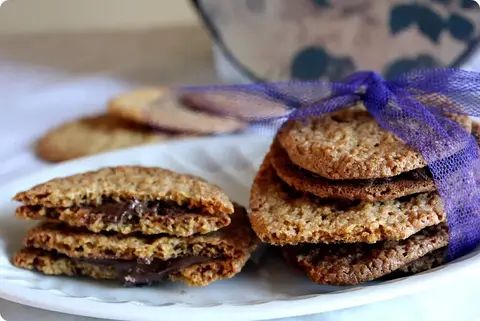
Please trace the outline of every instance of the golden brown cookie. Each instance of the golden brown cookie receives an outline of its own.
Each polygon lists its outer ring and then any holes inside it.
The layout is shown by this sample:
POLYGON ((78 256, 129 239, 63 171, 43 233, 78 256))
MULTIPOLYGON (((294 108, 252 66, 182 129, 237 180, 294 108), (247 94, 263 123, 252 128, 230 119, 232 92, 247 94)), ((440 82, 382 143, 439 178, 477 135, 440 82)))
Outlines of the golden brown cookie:
POLYGON ((418 272, 433 265, 431 261, 418 261, 415 265, 411 264, 436 250, 446 247, 449 239, 446 224, 441 224, 436 226, 428 227, 404 240, 379 242, 374 244, 357 243, 351 244, 332 244, 302 245, 295 247, 286 247, 284 251, 290 262, 294 262, 307 273, 313 281, 320 284, 337 285, 354 285, 376 279, 402 268, 412 271, 418 272))
POLYGON ((186 105, 193 109, 204 110, 208 112, 231 116, 248 121, 262 120, 272 117, 281 117, 287 114, 287 110, 284 104, 270 100, 254 94, 238 91, 213 89, 204 91, 194 91, 186 92, 181 95, 181 101, 186 105))
POLYGON ((204 180, 195 176, 177 173, 169 170, 153 167, 129 166, 122 166, 118 167, 108 167, 97 170, 62 178, 57 178, 35 186, 29 190, 17 194, 13 199, 30 206, 57 207, 66 207, 101 206, 113 203, 120 203, 140 201, 148 201, 169 202, 192 209, 197 209, 212 214, 231 214, 234 210, 232 203, 219 187, 208 183, 204 180))
MULTIPOLYGON (((136 262, 125 262, 81 260, 72 259, 52 252, 48 252, 35 249, 27 248, 17 252, 13 260, 13 264, 18 267, 43 273, 49 275, 85 276, 96 279, 115 279, 124 284, 129 285, 142 285, 156 283, 166 278, 172 281, 180 281, 185 283, 190 286, 205 286, 217 280, 231 278, 240 272, 248 260, 250 256, 248 252, 240 253, 232 258, 220 258, 205 262, 184 266, 180 260, 180 268, 176 267, 172 267, 172 263, 156 262, 147 267, 143 264, 136 262), (140 275, 134 276, 125 272, 129 269, 140 271, 140 275)), ((179 264, 178 260, 174 263, 179 264)))
POLYGON ((435 184, 431 175, 426 168, 422 168, 401 174, 390 178, 362 180, 330 180, 303 169, 291 162, 288 155, 276 139, 270 148, 271 162, 278 176, 287 184, 299 191, 306 192, 322 198, 337 198, 353 200, 376 201, 380 201, 393 199, 413 194, 434 191, 436 190, 435 184))
POLYGON ((24 247, 31 248, 36 248, 48 251, 54 251, 72 258, 77 258, 131 260, 137 259, 148 260, 154 259, 167 260, 187 256, 226 257, 233 257, 238 253, 251 251, 252 244, 258 244, 258 239, 251 228, 244 208, 237 207, 236 212, 232 217, 232 223, 228 226, 210 234, 185 237, 179 237, 164 235, 155 235, 147 236, 139 234, 124 235, 113 233, 94 233, 85 229, 69 227, 60 223, 44 222, 29 231, 23 243, 24 247))
POLYGON ((242 121, 231 118, 218 116, 200 112, 189 109, 178 100, 174 91, 169 88, 150 88, 136 91, 119 96, 111 100, 108 107, 111 114, 140 124, 148 125, 173 131, 204 134, 219 133, 227 133, 242 130, 246 127, 246 123, 242 121))
MULTIPOLYGON (((368 113, 361 104, 332 113, 302 120, 288 122, 279 130, 278 139, 282 146, 287 152, 292 162, 301 167, 328 179, 365 179, 391 177, 426 166, 424 158, 394 134, 380 127, 379 123, 368 113)), ((471 120, 466 116, 455 115, 454 119, 458 119, 467 130, 471 131, 471 120)), ((411 122, 411 126, 422 126, 411 122)))
POLYGON ((463 107, 448 97, 444 95, 437 93, 427 93, 429 94, 415 95, 416 99, 426 106, 432 107, 443 110, 447 114, 449 114, 452 118, 461 123, 466 119, 459 114, 465 113, 463 107), (458 115, 461 118, 457 118, 458 115))
POLYGON ((257 235, 265 242, 280 245, 304 243, 360 242, 373 243, 383 240, 399 240, 407 238, 426 227, 438 224, 446 219, 440 196, 436 193, 423 193, 404 197, 399 199, 380 202, 367 202, 329 199, 321 199, 308 194, 295 191, 278 178, 270 162, 270 155, 267 155, 255 178, 251 192, 249 217, 253 228, 257 235))
POLYGON ((60 126, 52 130, 36 142, 36 152, 39 157, 45 160, 53 162, 59 162, 99 153, 114 150, 162 141, 181 138, 182 137, 164 133, 109 115, 98 115, 75 120, 60 126))

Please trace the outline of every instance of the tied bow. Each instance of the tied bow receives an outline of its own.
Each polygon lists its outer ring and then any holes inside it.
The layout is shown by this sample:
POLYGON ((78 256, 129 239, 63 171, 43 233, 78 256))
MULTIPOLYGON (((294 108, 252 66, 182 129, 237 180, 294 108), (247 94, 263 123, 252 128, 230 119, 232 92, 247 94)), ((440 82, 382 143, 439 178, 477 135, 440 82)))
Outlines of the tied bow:
POLYGON ((333 83, 321 82, 296 82, 270 83, 209 87, 185 87, 184 91, 236 91, 245 93, 245 100, 252 94, 283 103, 291 109, 286 120, 300 120, 347 108, 361 102, 382 128, 392 132, 423 156, 431 172, 439 193, 442 199, 448 222, 450 240, 446 258, 450 260, 461 256, 476 248, 480 243, 480 196, 479 181, 480 167, 479 148, 474 138, 460 125, 452 119, 452 115, 459 114, 480 117, 480 73, 456 69, 433 69, 416 71, 402 75, 390 81, 385 80, 377 73, 369 71, 358 72, 342 81, 333 83))

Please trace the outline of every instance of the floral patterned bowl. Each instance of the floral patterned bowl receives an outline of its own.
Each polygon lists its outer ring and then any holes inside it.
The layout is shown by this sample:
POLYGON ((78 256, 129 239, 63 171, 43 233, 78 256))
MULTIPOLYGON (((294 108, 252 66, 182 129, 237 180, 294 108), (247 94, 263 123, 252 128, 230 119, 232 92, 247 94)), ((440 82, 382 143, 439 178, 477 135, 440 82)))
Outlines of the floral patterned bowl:
POLYGON ((475 50, 480 38, 480 6, 473 0, 387 0, 383 1, 369 0, 279 0, 275 1, 257 0, 192 0, 210 31, 221 54, 241 77, 250 80, 272 81, 293 79, 304 80, 338 80, 358 70, 375 70, 390 78, 400 73, 416 69, 453 66, 462 66, 475 50))

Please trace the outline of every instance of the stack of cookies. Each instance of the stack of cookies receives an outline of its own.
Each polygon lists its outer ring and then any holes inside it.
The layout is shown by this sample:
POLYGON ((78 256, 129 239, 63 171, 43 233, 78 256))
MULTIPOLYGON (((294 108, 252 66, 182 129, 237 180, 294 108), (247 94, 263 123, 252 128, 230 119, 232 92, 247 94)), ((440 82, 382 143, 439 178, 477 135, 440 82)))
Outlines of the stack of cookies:
MULTIPOLYGON (((311 279, 320 284, 337 285, 353 285, 386 276, 420 272, 441 264, 444 259, 448 238, 445 211, 431 175, 422 156, 393 134, 381 128, 374 118, 361 105, 332 113, 303 120, 287 122, 278 133, 253 183, 250 202, 251 210, 249 217, 255 232, 264 242, 281 246, 288 262, 305 272, 311 279)), ((456 120, 470 132, 473 123, 468 117, 456 116, 456 120)), ((479 131, 479 126, 474 124, 474 132, 479 131)))
POLYGON ((209 184, 200 178, 157 168, 126 166, 127 167, 104 168, 97 171, 52 180, 16 195, 14 199, 24 204, 16 209, 16 216, 23 219, 41 219, 41 223, 29 231, 24 241, 24 247, 15 255, 13 262, 16 266, 52 275, 86 276, 98 279, 116 279, 125 285, 142 285, 156 283, 165 279, 178 280, 194 286, 203 286, 219 279, 229 278, 240 272, 259 242, 249 224, 245 209, 232 203, 229 199, 217 186, 209 184))
POLYGON ((90 116, 67 123, 53 129, 38 141, 36 145, 36 153, 42 159, 53 162, 59 162, 112 150, 188 137, 230 133, 244 130, 250 121, 260 120, 269 117, 283 116, 287 112, 282 104, 267 100, 257 96, 231 91, 193 91, 179 93, 168 87, 160 87, 139 90, 121 95, 112 99, 108 105, 108 112, 102 115, 90 116), (237 99, 240 94, 242 99, 237 99))

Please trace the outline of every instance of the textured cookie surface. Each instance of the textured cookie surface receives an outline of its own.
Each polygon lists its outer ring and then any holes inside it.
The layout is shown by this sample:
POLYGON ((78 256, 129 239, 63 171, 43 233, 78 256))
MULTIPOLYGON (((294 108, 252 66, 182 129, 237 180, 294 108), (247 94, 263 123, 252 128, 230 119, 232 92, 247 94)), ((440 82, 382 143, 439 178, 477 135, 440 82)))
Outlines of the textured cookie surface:
POLYGON ((373 243, 382 240, 399 240, 407 238, 426 227, 438 224, 446 219, 440 196, 436 193, 422 193, 394 200, 379 202, 344 201, 329 199, 321 199, 307 194, 294 191, 279 179, 270 163, 270 155, 267 155, 265 160, 255 178, 251 192, 249 217, 253 228, 259 237, 266 242, 280 245, 304 243, 357 242, 373 243))
POLYGON ((110 101, 109 106, 109 113, 116 116, 142 124, 149 125, 174 131, 205 134, 214 133, 223 133, 232 132, 244 129, 247 123, 234 119, 203 113, 189 109, 182 104, 175 95, 174 91, 168 88, 152 88, 148 89, 140 90, 122 95, 110 101))
MULTIPOLYGON (((121 279, 117 271, 114 267, 103 264, 96 264, 92 262, 75 260, 49 252, 27 248, 17 252, 13 260, 13 264, 18 267, 37 271, 49 275, 84 276, 96 279, 121 279)), ((243 267, 249 259, 250 252, 244 252, 235 257, 231 258, 216 259, 212 261, 193 265, 168 275, 168 279, 175 281, 180 281, 192 286, 205 286, 217 280, 222 279, 231 278, 241 271, 243 267)))
POLYGON ((233 257, 237 254, 250 251, 252 245, 256 245, 259 241, 249 225, 245 210, 238 207, 236 212, 232 217, 232 224, 213 233, 182 238, 170 236, 144 236, 139 234, 131 235, 122 235, 114 233, 93 233, 86 230, 68 227, 62 224, 47 222, 42 223, 37 227, 32 228, 24 240, 24 246, 28 248, 36 248, 48 251, 55 251, 73 258, 110 259, 122 260, 147 259, 158 259, 165 260, 188 256, 202 256, 215 258, 220 257, 233 257))
POLYGON ((151 167, 129 166, 109 167, 98 170, 62 178, 58 178, 36 186, 27 191, 18 193, 13 199, 28 205, 39 205, 47 207, 69 207, 79 205, 99 205, 106 200, 112 200, 117 201, 134 199, 139 200, 151 200, 170 201, 193 208, 200 208, 211 214, 226 213, 233 213, 233 205, 225 194, 216 186, 208 183, 197 177, 178 173, 164 169, 151 167))
POLYGON ((38 156, 45 160, 55 162, 63 161, 108 151, 178 138, 178 137, 159 132, 143 126, 108 115, 99 115, 75 120, 60 126, 52 130, 39 140, 36 145, 36 152, 38 156))
MULTIPOLYGON (((419 259, 431 252, 444 247, 448 245, 448 234, 446 225, 441 225, 429 227, 421 231, 405 240, 380 242, 373 244, 357 243, 353 244, 315 245, 303 245, 296 247, 287 247, 285 251, 290 260, 296 262, 315 283, 333 285, 353 285, 373 280, 390 273, 419 259)), ((414 265, 406 268, 418 271, 423 270, 432 263, 421 261, 414 265)))
MULTIPOLYGON (((379 123, 361 106, 349 108, 336 112, 299 121, 291 121, 286 123, 278 133, 279 141, 288 154, 292 162, 301 167, 328 179, 365 179, 389 177, 427 166, 424 158, 394 134, 380 127, 379 123)), ((455 115, 454 119, 458 118, 466 129, 471 131, 471 120, 466 116, 455 115)), ((409 125, 414 126, 414 122, 409 125)))
POLYGON ((390 178, 362 180, 330 180, 303 169, 291 162, 288 155, 278 142, 275 140, 270 149, 271 158, 271 162, 278 176, 287 184, 299 191, 306 192, 322 198, 337 198, 353 200, 378 201, 387 200, 418 193, 435 191, 435 184, 430 174, 426 168, 419 169, 404 173, 390 178))
POLYGON ((409 275, 422 272, 438 267, 446 262, 446 254, 447 248, 440 248, 408 264, 401 267, 393 273, 396 276, 409 275))
POLYGON ((243 92, 223 90, 212 90, 208 91, 193 91, 184 93, 181 97, 181 101, 192 108, 237 117, 246 120, 259 120, 271 117, 280 117, 285 115, 287 111, 284 104, 263 98, 261 96, 243 92))
POLYGON ((192 213, 186 212, 181 214, 167 215, 159 215, 149 214, 136 216, 129 219, 111 220, 104 218, 104 214, 95 212, 90 208, 50 208, 30 206, 21 206, 16 209, 16 217, 23 219, 46 219, 53 222, 62 222, 74 227, 84 227, 93 232, 110 231, 125 234, 135 233, 136 232, 148 235, 153 234, 166 234, 184 237, 196 234, 205 234, 217 230, 230 224, 230 214, 224 214, 192 213))

